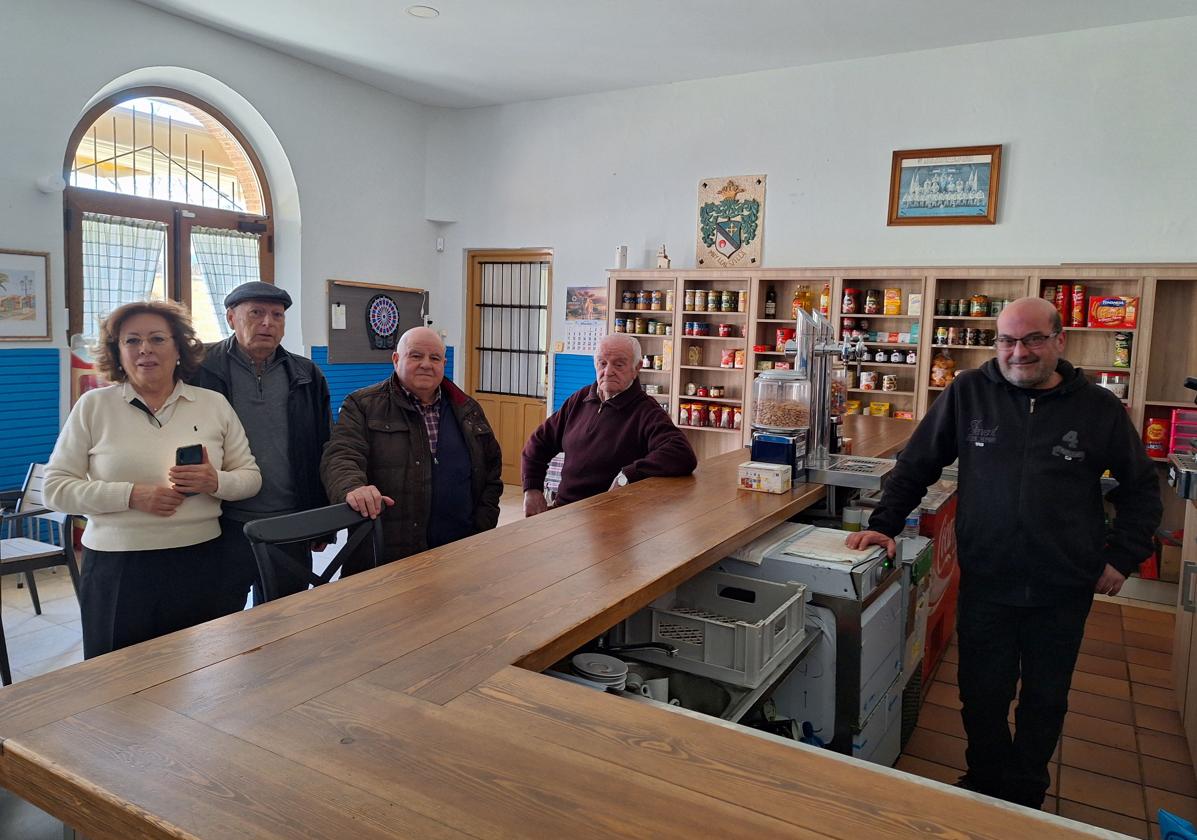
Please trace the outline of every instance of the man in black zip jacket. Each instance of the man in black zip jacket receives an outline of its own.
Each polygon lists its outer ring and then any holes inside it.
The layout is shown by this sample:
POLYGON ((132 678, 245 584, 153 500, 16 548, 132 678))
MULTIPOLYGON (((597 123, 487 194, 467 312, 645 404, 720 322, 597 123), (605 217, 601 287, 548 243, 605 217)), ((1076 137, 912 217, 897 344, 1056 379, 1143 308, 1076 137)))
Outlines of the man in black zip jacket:
POLYGON ((1060 317, 1048 300, 1022 297, 1003 309, 997 323, 996 357, 976 371, 963 371, 933 404, 896 462, 869 530, 848 536, 848 546, 885 545, 892 557, 904 521, 945 466, 959 459, 959 498, 956 527, 961 579, 957 624, 959 647, 958 680, 969 768, 959 786, 1039 809, 1050 782, 1047 766, 1062 731, 1071 679, 1094 591, 1114 596, 1128 575, 1152 552, 1151 539, 1162 513, 1157 474, 1120 400, 1061 358, 1065 343, 1060 317), (1106 496, 1117 511, 1110 532, 1106 531, 1100 478, 1108 468, 1119 485, 1106 496), (1013 738, 1006 718, 1021 678, 1013 738))

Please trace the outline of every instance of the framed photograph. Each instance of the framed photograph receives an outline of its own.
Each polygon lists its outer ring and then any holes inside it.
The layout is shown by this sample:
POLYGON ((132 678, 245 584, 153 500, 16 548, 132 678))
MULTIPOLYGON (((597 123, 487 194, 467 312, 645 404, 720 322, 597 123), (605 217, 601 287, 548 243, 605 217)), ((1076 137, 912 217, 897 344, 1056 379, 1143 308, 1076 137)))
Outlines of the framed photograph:
POLYGON ((0 249, 0 341, 29 341, 50 340, 49 304, 49 254, 45 252, 35 252, 0 249))
POLYGON ((998 145, 894 151, 892 163, 888 219, 889 225, 995 224, 1002 147, 998 145))

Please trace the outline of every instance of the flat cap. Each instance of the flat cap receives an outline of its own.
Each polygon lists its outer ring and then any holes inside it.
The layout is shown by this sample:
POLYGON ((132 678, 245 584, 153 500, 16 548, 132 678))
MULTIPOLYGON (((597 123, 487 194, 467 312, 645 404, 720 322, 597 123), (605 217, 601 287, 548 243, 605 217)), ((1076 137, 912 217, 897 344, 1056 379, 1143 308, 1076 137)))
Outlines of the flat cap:
POLYGON ((235 288, 225 297, 224 302, 226 309, 231 308, 242 302, 252 300, 258 300, 281 303, 285 309, 292 305, 292 299, 287 291, 274 285, 258 281, 250 281, 235 288))

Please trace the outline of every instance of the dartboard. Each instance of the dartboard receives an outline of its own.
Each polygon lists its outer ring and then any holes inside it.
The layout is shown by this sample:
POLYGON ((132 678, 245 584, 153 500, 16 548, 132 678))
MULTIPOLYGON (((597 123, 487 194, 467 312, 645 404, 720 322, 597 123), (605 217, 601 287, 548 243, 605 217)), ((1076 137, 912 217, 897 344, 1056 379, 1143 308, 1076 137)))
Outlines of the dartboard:
POLYGON ((390 350, 394 348, 396 335, 399 327, 400 317, 397 305, 391 298, 384 294, 377 294, 368 301, 366 312, 366 320, 371 346, 377 349, 390 350))

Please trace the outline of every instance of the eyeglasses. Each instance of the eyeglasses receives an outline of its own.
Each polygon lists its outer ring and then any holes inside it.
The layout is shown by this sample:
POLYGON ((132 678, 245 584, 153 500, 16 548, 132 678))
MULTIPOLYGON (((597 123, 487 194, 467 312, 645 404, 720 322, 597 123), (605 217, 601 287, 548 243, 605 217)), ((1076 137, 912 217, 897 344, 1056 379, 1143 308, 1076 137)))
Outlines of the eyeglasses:
POLYGON ((1007 350, 1012 349, 1020 342, 1028 349, 1038 349, 1042 347, 1052 338, 1058 335, 1058 332, 1053 332, 1047 335, 1040 333, 1034 333, 1018 338, 1003 335, 999 335, 995 340, 995 346, 1001 349, 1007 350))
MULTIPOLYGON (((172 341, 172 337, 167 335, 155 334, 144 340, 148 342, 149 346, 154 349, 158 349, 164 347, 168 342, 172 341)), ((123 346, 132 350, 139 350, 143 344, 143 339, 135 336, 129 336, 120 341, 123 346)))

